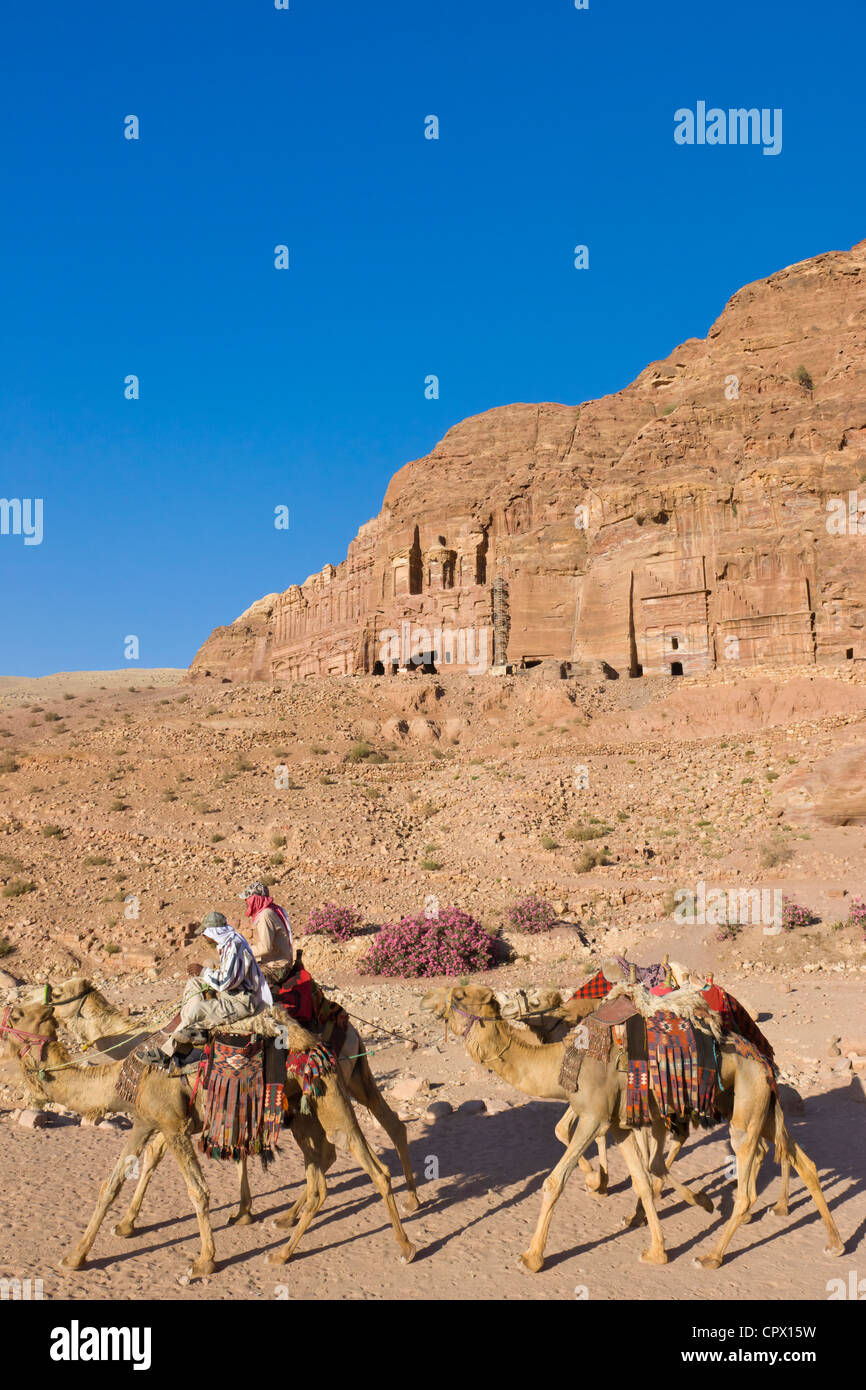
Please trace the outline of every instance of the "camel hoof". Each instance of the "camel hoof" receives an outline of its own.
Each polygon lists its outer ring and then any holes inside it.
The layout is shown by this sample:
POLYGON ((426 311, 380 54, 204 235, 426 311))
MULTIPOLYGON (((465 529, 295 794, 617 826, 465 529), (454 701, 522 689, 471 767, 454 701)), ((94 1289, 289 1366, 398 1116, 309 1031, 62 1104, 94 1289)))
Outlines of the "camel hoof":
POLYGON ((402 1264, 410 1264, 414 1259, 417 1252, 415 1246, 410 1243, 401 1255, 400 1260, 402 1264))
POLYGON ((714 1212, 714 1202, 704 1189, 695 1194, 695 1202, 700 1208, 709 1213, 714 1212))
POLYGON ((841 1241, 837 1244, 831 1245, 824 1247, 824 1254, 830 1257, 837 1257, 843 1254, 845 1249, 844 1245, 841 1241))
POLYGON ((286 1263, 289 1257, 281 1250, 271 1251, 266 1258, 268 1263, 274 1265, 282 1265, 286 1263))
POLYGON ((134 1224, 121 1222, 114 1226, 113 1233, 115 1236, 127 1239, 131 1238, 137 1234, 134 1224))
POLYGON ((542 1256, 537 1256, 533 1255, 529 1252, 524 1252, 519 1257, 519 1262, 521 1266, 530 1272, 537 1273, 542 1269, 544 1261, 542 1256))
POLYGON ((270 1223, 271 1229, 282 1230, 291 1227, 296 1224, 298 1218, 296 1214, 289 1212, 280 1217, 274 1218, 270 1223))
POLYGON ((72 1255, 66 1255, 58 1263, 58 1269, 62 1272, 76 1272, 87 1268, 87 1261, 85 1257, 74 1258, 72 1255))
POLYGON ((253 1224, 256 1218, 252 1212, 247 1211, 234 1214, 229 1217, 227 1223, 228 1226, 245 1226, 253 1224))
POLYGON ((403 1215, 409 1215, 418 1210, 423 1204, 417 1194, 408 1194, 403 1203, 403 1215))
POLYGON ((189 1279, 192 1280, 208 1276, 216 1271, 217 1265, 215 1261, 211 1259, 198 1260, 193 1263, 188 1272, 189 1279))
POLYGON ((642 1252, 639 1257, 639 1262, 645 1264, 662 1265, 668 1263, 668 1254, 664 1251, 656 1252, 652 1248, 642 1252))
POLYGON ((782 1220, 788 1218, 789 1214, 788 1205, 777 1204, 769 1208, 768 1209, 768 1214, 775 1218, 782 1220))
POLYGON ((635 1213, 630 1217, 625 1217, 621 1218, 621 1227, 626 1230, 638 1228, 646 1224, 646 1216, 642 1209, 641 1211, 635 1213))
POLYGON ((692 1262, 694 1267, 706 1270, 714 1270, 719 1268, 722 1262, 719 1258, 712 1256, 706 1256, 702 1257, 695 1257, 692 1262))

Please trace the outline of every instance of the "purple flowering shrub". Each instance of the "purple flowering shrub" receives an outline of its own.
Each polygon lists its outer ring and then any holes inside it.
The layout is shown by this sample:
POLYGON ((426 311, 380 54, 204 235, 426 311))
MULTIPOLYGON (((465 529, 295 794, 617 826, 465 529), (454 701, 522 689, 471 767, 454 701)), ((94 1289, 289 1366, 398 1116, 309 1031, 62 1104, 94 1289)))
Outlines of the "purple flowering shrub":
POLYGON ((359 961, 359 973, 414 978, 464 974, 488 969, 494 962, 494 939, 470 913, 456 907, 441 909, 437 916, 428 917, 422 913, 404 917, 397 923, 385 924, 374 939, 369 952, 359 961))
POLYGON ((866 903, 859 896, 852 899, 849 916, 849 922, 864 931, 864 936, 866 936, 866 903))
POLYGON ((790 931, 810 925, 817 920, 811 910, 797 903, 787 896, 783 896, 782 903, 782 926, 784 931, 790 931))
POLYGON ((352 907, 343 907, 327 902, 324 906, 312 909, 305 934, 325 934, 333 940, 344 942, 360 932, 363 924, 363 915, 352 907))
POLYGON ((550 930, 557 917, 555 910, 549 902, 533 894, 516 902, 508 909, 507 916, 508 924, 514 931, 526 933, 537 933, 550 930))

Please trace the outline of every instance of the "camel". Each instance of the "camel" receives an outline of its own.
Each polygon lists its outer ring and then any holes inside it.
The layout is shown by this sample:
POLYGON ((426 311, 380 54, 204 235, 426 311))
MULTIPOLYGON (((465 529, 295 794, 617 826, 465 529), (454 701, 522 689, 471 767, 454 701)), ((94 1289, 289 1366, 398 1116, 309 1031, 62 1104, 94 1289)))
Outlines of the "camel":
MULTIPOLYGON (((123 1056, 144 1036, 130 1017, 118 1010, 85 977, 74 977, 50 989, 50 999, 56 1017, 85 1045, 94 1045, 102 1051, 123 1056)), ((407 1132, 404 1124, 390 1107, 380 1091, 369 1064, 364 1045, 356 1029, 350 1024, 338 1059, 342 1078, 352 1100, 364 1106, 387 1133, 399 1156, 407 1187, 403 1211, 410 1214, 421 1206, 408 1148, 407 1132)), ((142 1205, 149 1181, 165 1152, 165 1145, 161 1135, 156 1135, 145 1155, 141 1177, 126 1214, 114 1232, 128 1238, 135 1234, 135 1221, 142 1205)), ((237 1212, 229 1218, 229 1224, 247 1225, 254 1221, 246 1161, 241 1157, 239 1164, 239 1203, 237 1212)), ((305 1200, 303 1196, 273 1223, 279 1228, 295 1225, 305 1200)), ((325 1172, 337 1155, 324 1150, 325 1172)), ((322 1038, 328 1043, 330 1034, 327 1028, 322 1038)))
MULTIPOLYGON (((501 1017, 525 1022, 533 1037, 547 1043, 563 1041, 574 1026, 600 1006, 600 1001, 577 998, 564 999, 558 990, 546 986, 519 991, 512 995, 497 995, 501 1017)), ((777 1202, 769 1210, 774 1217, 785 1218, 789 1215, 790 1164, 784 1151, 781 1156, 781 1189, 777 1202)), ((555 1131, 563 1144, 568 1143, 576 1121, 573 1110, 569 1107, 555 1131)), ((680 985, 693 984, 700 989, 700 981, 685 967, 671 961, 671 970, 674 978, 680 985)), ((665 1163, 668 1173, 681 1152, 685 1139, 677 1136, 665 1163)), ((640 1203, 628 1225, 640 1223, 640 1203)), ((655 1184, 656 1199, 661 1196, 661 1190, 658 1179, 655 1184)), ((748 1214, 744 1219, 744 1225, 752 1218, 748 1214)), ((602 1149, 598 1147, 601 1161, 602 1149)), ((705 1209, 712 1210, 712 1203, 705 1209)))
MULTIPOLYGON (((87 1257, 106 1214, 126 1177, 128 1160, 137 1157, 158 1132, 181 1169, 198 1221, 202 1248, 188 1274, 194 1279, 216 1270, 215 1251, 209 1216, 209 1193, 190 1138, 190 1087, 188 1077, 174 1077, 158 1067, 145 1069, 134 1105, 116 1094, 121 1062, 95 1066, 76 1065, 58 1039, 51 1005, 33 1003, 7 1007, 0 1025, 0 1054, 16 1059, 30 1091, 38 1101, 54 1101, 85 1116, 124 1112, 133 1118, 133 1127, 108 1178, 102 1184, 93 1215, 82 1237, 62 1260, 59 1267, 65 1271, 86 1268, 87 1257)), ((325 1198, 324 1170, 333 1159, 335 1139, 342 1138, 385 1202, 404 1264, 414 1259, 415 1249, 403 1231, 387 1171, 366 1144, 339 1075, 335 1072, 323 1078, 325 1088, 309 1114, 298 1113, 291 1127, 305 1157, 306 1192, 301 1202, 297 1225, 289 1242, 268 1257, 271 1263, 287 1262, 325 1198)), ((291 1049, 304 1050, 317 1041, 281 1010, 270 1010, 280 1026, 288 1028, 291 1049)), ((199 1122, 203 1104, 200 1090, 196 1098, 199 1122)), ((255 1026, 259 1018, 244 1021, 255 1026)))
MULTIPOLYGON (((577 1120, 564 1154, 544 1182, 542 1208, 533 1239, 521 1258, 524 1267, 534 1273, 541 1269, 553 1209, 571 1172, 597 1134, 607 1132, 619 1143, 646 1216, 652 1243, 641 1255, 641 1261, 660 1265, 667 1262, 660 1222, 654 1205, 651 1175, 664 1176, 661 1154, 665 1125, 654 1105, 652 1129, 656 1149, 648 1166, 634 1129, 625 1124, 626 1073, 617 1070, 614 1049, 606 1064, 587 1057, 581 1070, 578 1090, 568 1098, 577 1120)), ((845 1249, 824 1197, 814 1163, 787 1133, 781 1108, 760 1062, 741 1055, 731 1044, 719 1044, 721 1084, 733 1094, 730 1140, 737 1159, 737 1193, 733 1211, 710 1252, 694 1261, 701 1269, 719 1269, 730 1241, 752 1205, 756 1186, 755 1164, 760 1162, 770 1142, 775 1142, 777 1155, 785 1153, 806 1185, 829 1234, 828 1255, 839 1255, 845 1249)), ((429 990, 422 1000, 422 1008, 464 1030, 464 1046, 468 1055, 528 1095, 560 1098, 559 1076, 564 1056, 564 1045, 529 1043, 499 1014, 493 992, 478 985, 429 990)), ((698 992, 681 990, 676 1006, 688 1017, 688 1008, 712 1018, 698 992)), ((653 1012, 659 1002, 639 987, 618 986, 628 990, 643 1012, 653 1012)), ((672 996, 666 996, 666 1008, 671 1008, 672 996)))

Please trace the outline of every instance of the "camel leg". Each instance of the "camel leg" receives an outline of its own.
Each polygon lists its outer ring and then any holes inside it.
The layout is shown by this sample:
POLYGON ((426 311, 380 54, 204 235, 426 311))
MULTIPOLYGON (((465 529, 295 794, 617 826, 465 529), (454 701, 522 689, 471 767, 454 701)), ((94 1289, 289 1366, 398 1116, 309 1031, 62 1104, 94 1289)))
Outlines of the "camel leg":
MULTIPOLYGON (((579 1165, 585 1176, 586 1189, 598 1196, 606 1196, 608 1192, 608 1172, 606 1139, 604 1135, 600 1135, 597 1142, 599 1165, 598 1173, 593 1169, 591 1164, 583 1155, 579 1160, 579 1165)), ((576 1116, 569 1105, 557 1125, 554 1132, 559 1141, 567 1148, 576 1122, 576 1116)))
POLYGON ((708 1212, 712 1212, 715 1208, 712 1199, 702 1190, 695 1193, 685 1184, 679 1181, 672 1172, 672 1167, 686 1140, 679 1138, 675 1140, 669 1158, 664 1160, 664 1150, 670 1133, 659 1119, 653 1124, 653 1136, 655 1145, 651 1162, 647 1165, 653 1175, 653 1189, 655 1201, 659 1200, 663 1193, 665 1181, 669 1181, 676 1194, 689 1205, 699 1207, 708 1212))
POLYGON ((59 1268, 64 1271, 79 1270, 86 1266, 88 1254, 109 1208, 115 1199, 127 1177, 127 1160, 131 1157, 137 1157, 144 1147, 153 1131, 154 1126, 137 1119, 124 1145, 121 1154, 109 1175, 101 1185, 94 1211, 84 1233, 77 1244, 60 1262, 59 1268))
POLYGON ((789 1159, 801 1179, 805 1184, 821 1216, 830 1238, 830 1243, 824 1247, 824 1254, 831 1256, 837 1256, 843 1253, 845 1247, 828 1207, 821 1188, 816 1166, 800 1146, 793 1141, 786 1133, 785 1137, 789 1146, 789 1159))
POLYGON ((781 1192, 776 1204, 770 1209, 775 1216, 783 1218, 789 1215, 790 1161, 785 1154, 781 1160, 781 1192))
POLYGON ((715 1246, 708 1255, 694 1258, 693 1265, 703 1269, 716 1269, 720 1267, 728 1244, 750 1209, 757 1181, 752 1172, 757 1158, 761 1133, 767 1114, 767 1101, 759 1103, 758 1112, 749 1116, 747 1127, 744 1131, 737 1123, 739 1117, 736 1105, 731 1130, 731 1143, 737 1158, 738 1177, 736 1198, 732 1215, 724 1227, 715 1246))
POLYGON ((129 1238, 135 1235, 135 1223, 143 1203, 147 1188, 156 1169, 166 1152, 165 1136, 159 1132, 152 1138, 146 1149, 139 1179, 134 1193, 126 1212, 121 1220, 114 1228, 114 1235, 124 1238, 129 1238))
POLYGON ((192 1144, 188 1136, 184 1134, 170 1134, 166 1136, 168 1146, 180 1169, 197 1218, 201 1242, 200 1254, 190 1268, 188 1277, 193 1278, 213 1273, 216 1269, 215 1249, 209 1214, 209 1192, 192 1144))
POLYGON ((366 1060, 362 1057, 361 1064, 353 1074, 349 1084, 349 1089, 352 1096, 364 1105, 387 1133, 399 1156, 408 1191, 404 1206, 404 1213, 412 1212, 422 1205, 417 1189, 408 1148, 406 1127, 382 1096, 366 1060))
POLYGON ((668 1257, 665 1250, 661 1226, 653 1198, 653 1188, 645 1157, 645 1147, 638 1138, 635 1132, 630 1130, 620 1144, 621 1151, 628 1167, 633 1184, 643 1205, 650 1234, 651 1244, 648 1250, 641 1252, 640 1261, 644 1263, 661 1264, 667 1263, 668 1257))
POLYGON ((237 1165, 239 1185, 239 1203, 237 1212, 228 1218, 227 1225, 231 1226, 236 1225, 244 1226, 251 1224, 256 1220, 252 1210, 252 1199, 248 1176, 247 1158, 243 1156, 237 1160, 237 1165))
MULTIPOLYGON (((328 1127, 335 1133, 344 1133, 350 1152, 370 1178, 386 1205, 394 1233, 402 1252, 401 1257, 403 1263, 410 1263, 416 1252, 403 1230, 391 1187, 389 1174, 370 1149, 358 1124, 347 1098, 341 1093, 323 1098, 318 1107, 320 1126, 322 1115, 330 1111, 336 1122, 328 1127), (323 1103, 330 1100, 332 1104, 323 1103)), ((310 1199, 310 1180, 308 1176, 308 1192, 294 1232, 287 1245, 272 1253, 268 1258, 271 1263, 284 1264, 291 1258, 319 1206, 310 1199)))
POLYGON ((565 1153, 544 1181, 542 1191, 542 1208, 530 1246, 520 1257, 523 1267, 534 1273, 539 1272, 543 1266, 545 1249, 554 1208, 569 1176, 588 1146, 596 1137, 603 1122, 597 1115, 588 1114, 579 1118, 565 1153))
POLYGON ((414 1258, 417 1251, 404 1232, 392 1190, 388 1171, 371 1150, 356 1120, 347 1132, 347 1140, 350 1151, 370 1178, 386 1205, 396 1240, 401 1250, 401 1262, 408 1265, 414 1258))
POLYGON ((304 1116, 299 1113, 292 1122, 292 1134, 301 1151, 305 1165, 305 1190, 301 1197, 281 1216, 273 1220, 272 1227, 279 1229, 294 1226, 298 1221, 305 1206, 312 1205, 311 1219, 321 1209, 327 1194, 325 1175, 336 1159, 336 1148, 326 1137, 314 1115, 304 1116))

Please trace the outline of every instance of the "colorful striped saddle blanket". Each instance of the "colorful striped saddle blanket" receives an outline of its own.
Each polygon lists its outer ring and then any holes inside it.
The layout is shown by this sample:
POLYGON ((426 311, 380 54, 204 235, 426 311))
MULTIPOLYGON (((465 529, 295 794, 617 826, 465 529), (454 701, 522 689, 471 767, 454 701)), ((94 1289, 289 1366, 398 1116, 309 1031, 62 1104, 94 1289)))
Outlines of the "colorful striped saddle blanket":
POLYGON ((202 1152, 215 1159, 237 1159, 253 1154, 270 1155, 277 1146, 283 1113, 282 1098, 285 1080, 286 1049, 275 1048, 274 1039, 239 1035, 216 1035, 209 1044, 203 1064, 206 1076, 203 1127, 199 1145, 202 1152))
POLYGON ((707 1126, 718 1122, 718 1057, 714 1037, 672 1012, 661 1010, 644 1019, 628 997, 619 997, 579 1023, 567 1039, 559 1083, 570 1092, 577 1090, 582 1064, 587 1057, 607 1064, 613 1047, 618 1048, 617 1066, 627 1071, 626 1096, 626 1121, 632 1127, 651 1123, 650 1095, 670 1126, 691 1120, 707 1126))
POLYGON ((654 1099, 659 1111, 669 1126, 679 1126, 687 1120, 708 1127, 720 1122, 718 1106, 718 1051, 712 1034, 697 1027, 674 1013, 661 1010, 647 1018, 636 1016, 626 1024, 628 1063, 626 1098, 626 1121, 629 1126, 642 1126, 651 1123, 650 1095, 654 1099))

